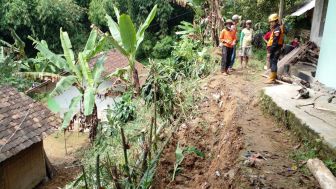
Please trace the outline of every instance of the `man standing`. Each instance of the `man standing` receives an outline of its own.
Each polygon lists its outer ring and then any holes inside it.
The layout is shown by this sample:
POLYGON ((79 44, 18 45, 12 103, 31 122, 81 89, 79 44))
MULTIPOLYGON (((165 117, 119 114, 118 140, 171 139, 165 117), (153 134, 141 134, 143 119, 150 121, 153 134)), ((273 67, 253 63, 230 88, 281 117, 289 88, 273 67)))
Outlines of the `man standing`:
POLYGON ((246 23, 246 28, 243 29, 240 35, 240 41, 239 39, 241 49, 240 50, 241 68, 247 67, 248 65, 249 57, 251 56, 252 52, 252 43, 253 35, 252 22, 251 20, 247 20, 246 23), (245 66, 243 66, 243 63, 245 59, 245 66))
POLYGON ((265 84, 273 84, 276 82, 277 74, 277 65, 281 50, 284 40, 284 33, 283 29, 280 25, 279 22, 279 18, 277 14, 273 14, 269 16, 269 21, 271 28, 271 35, 267 45, 268 50, 269 48, 270 54, 271 73, 268 80, 265 84))
POLYGON ((229 67, 232 63, 232 59, 233 49, 236 44, 236 41, 237 39, 235 30, 232 29, 233 21, 229 19, 225 23, 225 27, 221 32, 219 40, 223 43, 222 52, 221 72, 225 74, 225 75, 229 75, 229 67))
MULTIPOLYGON (((233 21, 232 30, 234 30, 236 34, 236 38, 239 39, 240 31, 241 33, 241 27, 240 29, 239 24, 240 16, 236 14, 237 15, 233 15, 232 19, 233 21)), ((234 45, 233 50, 232 56, 231 59, 231 64, 229 66, 229 71, 232 71, 233 67, 234 62, 235 64, 236 52, 236 45, 234 45)))

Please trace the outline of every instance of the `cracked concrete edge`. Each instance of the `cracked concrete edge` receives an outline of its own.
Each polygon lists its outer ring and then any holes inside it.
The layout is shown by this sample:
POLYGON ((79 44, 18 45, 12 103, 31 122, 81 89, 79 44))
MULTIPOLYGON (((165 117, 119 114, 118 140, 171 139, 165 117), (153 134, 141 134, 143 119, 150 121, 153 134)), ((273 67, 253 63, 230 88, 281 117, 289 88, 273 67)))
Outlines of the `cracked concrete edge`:
POLYGON ((334 148, 328 143, 317 133, 306 125, 302 120, 295 116, 295 114, 288 110, 283 109, 276 104, 271 97, 266 94, 264 89, 260 94, 260 99, 259 104, 263 112, 274 117, 278 123, 285 126, 286 128, 291 130, 296 137, 301 141, 308 141, 313 145, 311 146, 319 147, 318 155, 324 159, 335 159, 336 155, 336 149, 334 148))

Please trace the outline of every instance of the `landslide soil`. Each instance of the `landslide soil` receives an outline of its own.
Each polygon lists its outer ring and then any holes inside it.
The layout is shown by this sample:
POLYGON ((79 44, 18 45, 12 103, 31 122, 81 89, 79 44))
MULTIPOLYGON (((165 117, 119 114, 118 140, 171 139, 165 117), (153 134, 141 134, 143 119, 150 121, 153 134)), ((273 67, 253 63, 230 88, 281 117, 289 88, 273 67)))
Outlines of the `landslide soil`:
POLYGON ((250 70, 246 70, 227 76, 217 73, 204 80, 201 86, 202 96, 201 102, 195 105, 196 117, 181 125, 179 129, 174 135, 162 154, 154 181, 153 188, 158 189, 168 188, 175 189, 218 189, 235 188, 239 189, 260 188, 281 188, 285 189, 302 188, 319 188, 317 182, 310 173, 304 172, 296 167, 291 155, 298 147, 299 141, 282 125, 278 125, 270 116, 263 114, 259 105, 259 98, 260 92, 264 86, 263 79, 259 77, 259 73, 250 70), (205 158, 200 158, 193 154, 187 154, 181 165, 182 170, 177 175, 176 179, 172 181, 172 172, 175 161, 175 151, 178 142, 181 147, 194 146, 205 154, 205 158), (248 151, 252 154, 259 153, 260 157, 252 165, 246 163, 248 151))

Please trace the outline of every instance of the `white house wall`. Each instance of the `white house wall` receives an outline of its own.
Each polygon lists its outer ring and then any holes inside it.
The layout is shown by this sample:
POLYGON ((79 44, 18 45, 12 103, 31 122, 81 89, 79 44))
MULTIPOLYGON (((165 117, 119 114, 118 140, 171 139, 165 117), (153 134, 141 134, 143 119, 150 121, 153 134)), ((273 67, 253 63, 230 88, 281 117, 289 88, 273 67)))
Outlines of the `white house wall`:
POLYGON ((326 20, 323 37, 321 45, 320 55, 318 63, 317 72, 317 79, 322 83, 329 87, 336 89, 336 45, 335 47, 336 41, 335 33, 336 31, 336 0, 329 0, 329 2, 326 20))
POLYGON ((319 34, 321 25, 321 22, 323 14, 323 7, 325 0, 316 0, 315 5, 315 7, 313 17, 311 32, 310 40, 317 44, 319 46, 320 46, 322 38, 319 34))

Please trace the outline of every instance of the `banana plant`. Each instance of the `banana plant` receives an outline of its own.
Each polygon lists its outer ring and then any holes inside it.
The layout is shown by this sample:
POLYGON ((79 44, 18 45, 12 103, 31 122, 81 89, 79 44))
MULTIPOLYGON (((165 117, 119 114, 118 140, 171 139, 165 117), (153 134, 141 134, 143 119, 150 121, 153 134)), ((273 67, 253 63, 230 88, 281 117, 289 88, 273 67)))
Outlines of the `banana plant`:
MULTIPOLYGON (((85 47, 83 51, 78 53, 76 61, 70 39, 67 32, 63 32, 60 28, 60 38, 63 50, 63 55, 56 54, 49 50, 49 49, 45 42, 34 40, 35 46, 42 56, 63 70, 67 74, 63 75, 58 74, 59 80, 54 89, 49 95, 48 104, 49 109, 55 112, 59 112, 60 108, 53 97, 57 96, 63 93, 74 85, 78 90, 80 94, 72 99, 68 110, 65 114, 61 128, 66 129, 76 113, 78 113, 78 107, 82 104, 80 108, 80 114, 85 116, 85 124, 89 124, 91 126, 90 139, 94 140, 98 123, 97 113, 97 109, 95 101, 99 86, 105 80, 102 76, 104 69, 105 56, 98 58, 92 70, 89 65, 89 61, 96 55, 103 50, 106 40, 104 36, 98 40, 98 34, 97 30, 93 29, 90 34, 85 47)), ((54 75, 56 74, 46 73, 44 71, 43 75, 54 75)), ((40 73, 30 73, 33 74, 42 74, 40 73)))
POLYGON ((144 23, 140 25, 137 31, 129 15, 125 14, 120 15, 119 10, 114 6, 114 10, 117 20, 117 22, 112 19, 112 17, 107 14, 106 17, 107 22, 110 32, 111 36, 109 38, 114 47, 121 53, 128 58, 130 70, 130 75, 133 75, 133 84, 138 95, 140 91, 140 86, 139 82, 138 73, 135 67, 135 56, 138 49, 140 45, 144 38, 145 31, 153 20, 156 14, 157 10, 157 5, 155 5, 148 16, 144 23))

